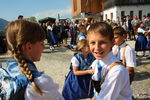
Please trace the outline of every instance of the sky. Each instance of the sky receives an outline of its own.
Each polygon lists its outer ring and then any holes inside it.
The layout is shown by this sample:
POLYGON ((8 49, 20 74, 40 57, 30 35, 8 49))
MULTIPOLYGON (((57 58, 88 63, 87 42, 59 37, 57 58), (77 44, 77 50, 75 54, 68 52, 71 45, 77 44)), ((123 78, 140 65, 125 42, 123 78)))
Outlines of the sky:
POLYGON ((2 18, 9 21, 16 20, 18 16, 18 15, 22 15, 25 17, 23 18, 28 18, 32 16, 36 17, 37 20, 42 19, 40 18, 51 17, 58 19, 58 13, 60 16, 60 18, 69 18, 73 17, 71 15, 71 0, 0 0, 0 18, 2 18))

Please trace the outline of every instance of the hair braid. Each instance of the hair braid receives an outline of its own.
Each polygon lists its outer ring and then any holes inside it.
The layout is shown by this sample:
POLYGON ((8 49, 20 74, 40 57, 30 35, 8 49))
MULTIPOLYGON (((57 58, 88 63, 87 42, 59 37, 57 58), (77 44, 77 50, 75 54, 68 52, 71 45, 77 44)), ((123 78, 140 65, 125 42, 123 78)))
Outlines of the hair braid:
POLYGON ((17 61, 19 64, 18 64, 22 73, 25 74, 26 77, 30 80, 32 85, 36 92, 40 94, 41 96, 43 94, 41 90, 36 84, 34 81, 33 76, 29 68, 28 69, 28 65, 25 61, 22 56, 22 48, 21 50, 22 46, 20 45, 19 44, 17 48, 16 46, 16 50, 14 50, 14 56, 17 61))
POLYGON ((43 29, 36 23, 24 20, 15 20, 17 21, 13 21, 8 24, 6 28, 6 37, 8 45, 8 48, 12 53, 15 59, 17 60, 18 64, 19 67, 21 72, 31 81, 31 85, 32 85, 36 92, 42 95, 42 91, 41 90, 36 84, 34 81, 34 78, 29 68, 28 69, 28 65, 25 61, 24 57, 25 55, 23 54, 23 50, 22 46, 28 42, 32 43, 36 43, 37 41, 41 41, 45 39, 45 35, 43 29))

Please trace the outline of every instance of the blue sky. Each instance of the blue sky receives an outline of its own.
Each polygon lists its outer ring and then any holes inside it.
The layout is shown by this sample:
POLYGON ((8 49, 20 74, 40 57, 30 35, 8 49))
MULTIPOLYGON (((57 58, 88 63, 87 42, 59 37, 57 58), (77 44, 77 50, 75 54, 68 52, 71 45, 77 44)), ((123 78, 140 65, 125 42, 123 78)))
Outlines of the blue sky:
POLYGON ((5 19, 9 21, 17 19, 18 15, 22 15, 26 18, 33 16, 35 16, 37 20, 41 18, 47 17, 51 17, 58 18, 58 13, 60 14, 60 18, 71 18, 71 0, 0 0, 0 18, 1 18, 5 19))

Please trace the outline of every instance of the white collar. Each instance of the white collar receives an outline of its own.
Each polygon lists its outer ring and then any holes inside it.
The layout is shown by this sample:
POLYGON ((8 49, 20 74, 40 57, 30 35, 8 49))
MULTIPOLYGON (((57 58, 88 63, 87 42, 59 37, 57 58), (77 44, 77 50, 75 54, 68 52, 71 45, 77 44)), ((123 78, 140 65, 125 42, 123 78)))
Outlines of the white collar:
POLYGON ((122 48, 126 45, 126 42, 122 43, 119 47, 122 48))
POLYGON ((99 60, 99 61, 101 65, 101 66, 106 67, 107 67, 113 63, 116 62, 120 62, 120 60, 113 55, 112 51, 108 53, 106 57, 102 60, 99 60))

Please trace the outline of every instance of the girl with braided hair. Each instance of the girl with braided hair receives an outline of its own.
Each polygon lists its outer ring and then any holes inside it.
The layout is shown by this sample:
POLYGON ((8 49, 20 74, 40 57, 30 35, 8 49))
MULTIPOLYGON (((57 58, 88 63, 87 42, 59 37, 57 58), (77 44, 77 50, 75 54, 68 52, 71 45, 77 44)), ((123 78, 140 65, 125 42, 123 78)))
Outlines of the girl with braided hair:
POLYGON ((6 29, 6 37, 8 44, 8 46, 13 55, 14 59, 9 61, 7 61, 7 66, 6 68, 9 73, 9 75, 15 79, 17 84, 16 86, 11 85, 11 91, 14 94, 13 97, 11 92, 10 98, 10 99, 17 100, 23 100, 21 99, 29 100, 63 100, 63 98, 58 91, 58 85, 53 82, 52 78, 38 71, 34 63, 32 62, 40 61, 41 54, 44 49, 44 42, 45 36, 44 32, 40 26, 36 23, 24 20, 18 20, 10 22, 6 29), (15 95, 16 94, 14 91, 18 92, 16 93, 20 92, 20 94, 16 96, 15 95), (20 90, 22 90, 24 88, 25 91, 21 93, 20 90), (22 99, 18 97, 22 95, 23 98, 22 99))

